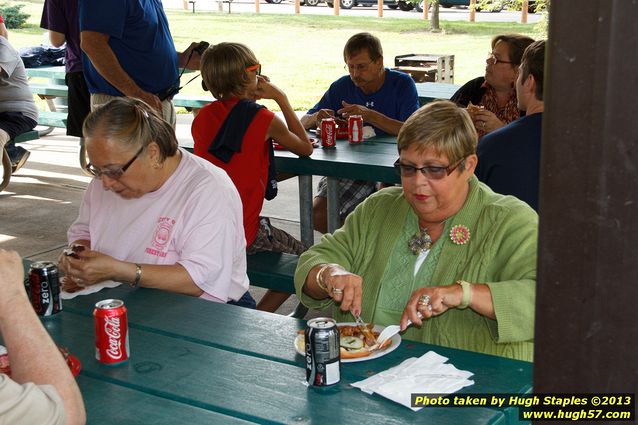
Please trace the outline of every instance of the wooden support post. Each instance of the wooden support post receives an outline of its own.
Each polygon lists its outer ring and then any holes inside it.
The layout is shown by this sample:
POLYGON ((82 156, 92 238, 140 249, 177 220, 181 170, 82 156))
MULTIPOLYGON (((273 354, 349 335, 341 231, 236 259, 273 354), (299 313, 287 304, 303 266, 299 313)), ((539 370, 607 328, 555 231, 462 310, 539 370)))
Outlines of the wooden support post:
MULTIPOLYGON (((638 137, 638 127, 631 118, 636 112, 634 99, 638 96, 638 81, 635 77, 638 58, 631 53, 638 44, 638 27, 635 22, 638 11, 638 3, 629 1, 600 1, 560 0, 551 2, 544 93, 545 110, 543 118, 539 221, 538 265, 535 320, 534 393, 637 393, 638 389, 638 369, 634 360, 638 351, 638 286, 635 281, 638 274, 638 169, 635 162, 638 137)), ((557 424, 549 421, 533 421, 539 425, 557 424)))
POLYGON ((378 0, 378 17, 383 17, 383 0, 378 0))
POLYGON ((476 0, 471 0, 469 8, 470 8, 469 19, 470 22, 475 22, 476 6, 476 0))
POLYGON ((523 0, 522 3, 521 18, 521 22, 522 24, 526 24, 528 21, 528 17, 529 1, 527 0, 523 0))
POLYGON ((294 3, 295 14, 300 14, 300 0, 295 0, 294 3))
POLYGON ((334 10, 334 14, 335 16, 339 16, 340 10, 340 0, 333 0, 334 4, 333 2, 334 10))
POLYGON ((429 21, 429 2, 428 0, 424 0, 423 7, 423 19, 427 21, 428 19, 429 21))
POLYGON ((260 0, 255 0, 255 13, 260 13, 260 0))

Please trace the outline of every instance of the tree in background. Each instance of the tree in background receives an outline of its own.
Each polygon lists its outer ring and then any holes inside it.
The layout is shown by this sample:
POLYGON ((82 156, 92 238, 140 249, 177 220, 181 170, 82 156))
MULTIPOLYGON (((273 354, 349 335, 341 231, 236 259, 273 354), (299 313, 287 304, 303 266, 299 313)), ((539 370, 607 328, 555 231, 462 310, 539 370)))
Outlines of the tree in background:
POLYGON ((3 17, 5 22, 5 26, 9 29, 15 29, 24 27, 29 16, 29 15, 21 11, 23 4, 16 5, 14 6, 10 6, 5 3, 0 4, 0 13, 3 17))

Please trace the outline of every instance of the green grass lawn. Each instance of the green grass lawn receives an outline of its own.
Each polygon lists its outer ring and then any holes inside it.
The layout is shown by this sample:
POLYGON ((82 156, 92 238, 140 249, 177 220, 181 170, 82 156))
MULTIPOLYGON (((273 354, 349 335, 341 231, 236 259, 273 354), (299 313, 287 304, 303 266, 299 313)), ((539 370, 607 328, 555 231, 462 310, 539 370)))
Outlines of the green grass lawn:
MULTIPOLYGON (((363 31, 370 32, 381 38, 386 66, 394 66, 394 56, 411 53, 455 54, 455 83, 460 84, 483 74, 486 54, 490 49, 490 39, 496 34, 514 32, 540 37, 532 24, 498 23, 442 22, 443 32, 433 33, 429 31, 429 24, 415 15, 414 19, 296 15, 204 13, 193 14, 189 11, 167 10, 173 36, 178 50, 184 49, 193 41, 206 40, 212 44, 224 41, 240 42, 249 46, 261 62, 263 73, 269 76, 272 81, 286 92, 295 110, 306 110, 314 105, 332 81, 345 74, 342 55, 343 46, 348 38, 355 33, 363 31)), ((23 0, 15 3, 25 4, 23 11, 31 15, 26 28, 10 31, 9 41, 17 48, 40 44, 45 38, 39 26, 43 0, 23 0)), ((183 89, 183 93, 204 95, 198 78, 183 89)), ((277 109, 272 103, 264 102, 269 107, 277 109)), ((188 80, 184 76, 182 84, 188 80)))

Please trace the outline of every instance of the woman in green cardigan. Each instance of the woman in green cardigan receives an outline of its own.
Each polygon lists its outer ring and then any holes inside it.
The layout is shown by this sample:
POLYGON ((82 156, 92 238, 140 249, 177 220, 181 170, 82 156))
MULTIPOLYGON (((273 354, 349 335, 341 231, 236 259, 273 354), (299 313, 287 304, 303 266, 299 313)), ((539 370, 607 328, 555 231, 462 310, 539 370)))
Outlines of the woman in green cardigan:
POLYGON ((536 213, 525 203, 513 197, 496 194, 477 180, 473 173, 478 161, 476 154, 477 134, 467 112, 448 101, 437 101, 422 107, 406 121, 398 136, 399 160, 394 164, 401 176, 402 186, 382 190, 370 197, 349 216, 341 229, 324 236, 320 242, 301 256, 295 276, 297 295, 307 307, 320 309, 336 303, 333 314, 338 322, 352 321, 351 312, 361 315, 365 321, 381 325, 401 323, 405 338, 428 343, 531 361, 533 356, 533 342, 538 220, 536 213), (405 330, 408 318, 415 324, 405 330))

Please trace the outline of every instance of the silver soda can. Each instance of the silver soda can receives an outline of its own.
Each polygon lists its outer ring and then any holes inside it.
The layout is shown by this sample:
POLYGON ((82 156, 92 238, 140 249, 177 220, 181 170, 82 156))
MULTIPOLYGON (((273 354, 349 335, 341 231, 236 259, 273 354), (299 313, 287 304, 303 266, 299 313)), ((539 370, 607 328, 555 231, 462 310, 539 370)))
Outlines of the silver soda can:
POLYGON ((307 381, 310 385, 317 386, 327 386, 335 384, 340 381, 340 340, 339 331, 335 321, 330 318, 315 318, 308 321, 305 331, 306 373, 307 381))
POLYGON ((62 302, 60 294, 61 290, 57 265, 52 262, 44 261, 31 263, 29 273, 29 294, 32 306, 38 315, 42 317, 47 317, 59 313, 62 309, 62 302))

